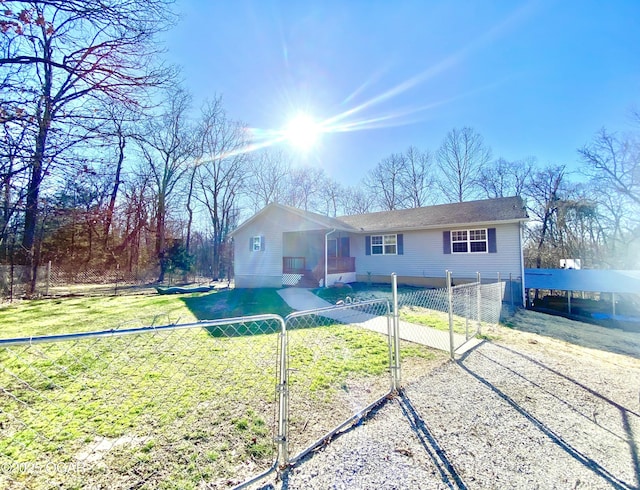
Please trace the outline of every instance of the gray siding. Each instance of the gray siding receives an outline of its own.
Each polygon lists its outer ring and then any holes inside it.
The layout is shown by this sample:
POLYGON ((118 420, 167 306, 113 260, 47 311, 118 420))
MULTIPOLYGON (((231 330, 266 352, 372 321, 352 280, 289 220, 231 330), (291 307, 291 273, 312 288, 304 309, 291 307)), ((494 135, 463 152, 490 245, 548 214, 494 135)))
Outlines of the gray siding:
POLYGON ((234 279, 236 288, 261 287, 282 287, 283 233, 293 231, 308 231, 317 229, 318 225, 310 222, 295 214, 280 208, 273 208, 268 210, 260 217, 238 231, 234 236, 234 279), (265 246, 263 251, 251 251, 249 245, 252 236, 264 236, 265 246))
MULTIPOLYGON (((451 270, 455 279, 473 279, 479 271, 485 280, 496 279, 498 272, 506 281, 511 273, 514 279, 522 275, 519 222, 482 226, 482 228, 496 228, 497 253, 447 254, 443 253, 443 232, 452 228, 403 232, 404 255, 365 255, 365 235, 351 235, 350 254, 356 258, 356 269, 359 280, 371 273, 371 277, 387 277, 394 272, 400 277, 417 278, 421 283, 430 284, 429 279, 445 277, 445 270, 451 270)), ((234 237, 234 273, 236 287, 282 287, 282 255, 300 254, 308 257, 310 263, 317 256, 319 261, 323 252, 313 247, 323 247, 325 230, 320 230, 321 226, 283 208, 272 207, 237 231, 234 237), (264 236, 264 251, 254 252, 250 250, 249 241, 251 236, 264 236), (297 233, 286 236, 286 248, 284 234, 292 232, 316 232, 312 233, 297 233)), ((467 228, 477 228, 481 226, 474 225, 467 228)), ((308 269, 314 264, 308 263, 308 269)))
POLYGON ((283 284, 283 278, 282 274, 275 276, 242 275, 236 276, 234 280, 235 288, 281 288, 283 284))
POLYGON ((253 222, 238 232, 234 237, 234 270, 235 284, 236 288, 255 287, 280 287, 282 283, 282 231, 277 225, 278 218, 277 213, 272 211, 261 218, 253 222), (252 236, 264 236, 264 251, 251 251, 249 245, 252 236))
POLYGON ((454 278, 474 278, 479 271, 484 278, 497 278, 498 271, 505 280, 511 272, 514 278, 521 276, 520 226, 517 222, 512 224, 492 225, 486 227, 496 228, 497 253, 443 254, 443 233, 446 229, 403 232, 404 255, 365 255, 365 235, 353 236, 351 252, 356 258, 356 268, 359 276, 366 275, 369 271, 374 276, 386 276, 394 272, 399 276, 406 276, 426 278, 443 278, 446 270, 451 270, 454 278))

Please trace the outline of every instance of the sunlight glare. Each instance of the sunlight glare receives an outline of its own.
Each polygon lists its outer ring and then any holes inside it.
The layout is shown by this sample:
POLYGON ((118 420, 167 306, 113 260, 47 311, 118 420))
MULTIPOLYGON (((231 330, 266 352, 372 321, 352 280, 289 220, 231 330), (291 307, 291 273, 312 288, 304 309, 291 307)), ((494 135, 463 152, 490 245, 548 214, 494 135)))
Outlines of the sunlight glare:
POLYGON ((285 138, 289 144, 302 151, 308 151, 315 145, 320 136, 323 131, 322 127, 309 115, 301 113, 294 117, 289 123, 284 133, 285 138))

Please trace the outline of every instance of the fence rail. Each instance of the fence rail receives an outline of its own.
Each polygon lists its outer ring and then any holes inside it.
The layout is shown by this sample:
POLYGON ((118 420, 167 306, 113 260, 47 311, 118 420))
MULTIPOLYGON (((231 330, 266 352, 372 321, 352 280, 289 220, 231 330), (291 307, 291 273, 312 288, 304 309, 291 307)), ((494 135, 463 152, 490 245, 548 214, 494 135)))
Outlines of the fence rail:
POLYGON ((0 341, 2 411, 0 415, 0 468, 9 469, 0 473, 0 486, 7 488, 22 482, 27 488, 85 486, 130 488, 144 483, 154 488, 164 481, 172 481, 178 487, 196 486, 200 481, 209 481, 216 487, 233 478, 246 478, 257 471, 270 469, 276 460, 275 434, 278 406, 273 388, 278 378, 279 333, 283 327, 282 319, 274 315, 211 322, 0 341))
POLYGON ((453 354, 488 322, 497 322, 504 290, 502 283, 483 285, 476 283, 398 296, 394 275, 392 300, 380 299, 291 314, 285 319, 273 314, 195 323, 39 337, 0 340, 0 487, 23 488, 86 486, 125 488, 143 485, 154 487, 167 480, 176 486, 218 488, 252 483, 283 465, 292 464, 335 433, 359 420, 373 407, 410 381, 434 346, 453 354))

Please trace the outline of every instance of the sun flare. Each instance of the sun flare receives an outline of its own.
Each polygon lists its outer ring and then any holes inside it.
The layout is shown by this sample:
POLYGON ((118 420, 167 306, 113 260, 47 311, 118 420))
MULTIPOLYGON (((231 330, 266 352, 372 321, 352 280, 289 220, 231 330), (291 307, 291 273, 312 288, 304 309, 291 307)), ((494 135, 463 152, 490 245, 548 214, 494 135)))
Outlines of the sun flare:
POLYGON ((290 121, 285 130, 284 134, 285 138, 290 145, 302 151, 308 151, 316 144, 320 136, 323 131, 321 126, 308 114, 298 114, 290 121))

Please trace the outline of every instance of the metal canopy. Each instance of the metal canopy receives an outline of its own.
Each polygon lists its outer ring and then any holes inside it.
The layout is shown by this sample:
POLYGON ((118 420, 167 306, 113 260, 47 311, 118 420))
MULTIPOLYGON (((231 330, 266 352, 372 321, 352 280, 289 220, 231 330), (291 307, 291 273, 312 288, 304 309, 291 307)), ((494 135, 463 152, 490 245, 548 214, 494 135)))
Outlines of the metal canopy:
POLYGON ((525 289, 543 289, 569 291, 640 294, 640 271, 606 270, 600 270, 584 269, 580 270, 570 269, 525 269, 525 289))

